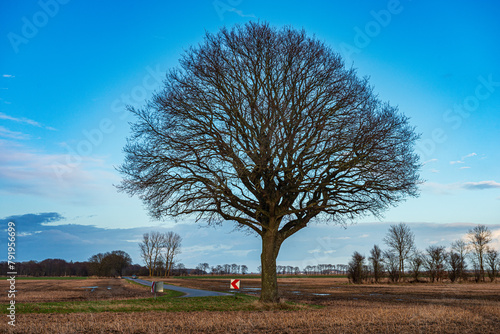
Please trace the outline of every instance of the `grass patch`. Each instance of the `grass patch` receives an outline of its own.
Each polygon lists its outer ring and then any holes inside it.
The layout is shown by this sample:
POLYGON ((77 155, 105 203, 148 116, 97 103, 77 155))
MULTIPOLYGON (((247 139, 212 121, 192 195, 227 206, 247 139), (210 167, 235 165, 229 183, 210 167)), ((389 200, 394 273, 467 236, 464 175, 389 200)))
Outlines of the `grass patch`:
POLYGON ((151 286, 149 286, 139 283, 138 282, 126 279, 125 280, 126 282, 130 284, 144 288, 148 290, 151 290, 151 286))
MULTIPOLYGON (((295 310, 317 308, 317 306, 312 306, 288 302, 284 302, 278 305, 266 304, 259 303, 257 297, 245 295, 233 296, 203 297, 175 298, 184 295, 180 292, 168 290, 156 299, 152 298, 117 300, 105 300, 73 302, 20 303, 16 303, 16 314, 28 314, 32 313, 45 314, 91 313, 108 312, 144 312, 153 311, 176 312, 215 311, 256 311, 279 310, 295 310)), ((0 313, 7 314, 7 305, 3 304, 0 313)))
MULTIPOLYGON (((117 300, 83 301, 81 302, 59 302, 37 303, 16 303, 16 314, 43 313, 65 314, 69 313, 128 312, 163 311, 170 312, 217 311, 238 311, 267 310, 271 308, 271 305, 262 305, 257 302, 257 298, 252 296, 242 295, 235 298, 232 296, 210 297, 174 298, 184 295, 180 292, 169 290, 156 299, 152 298, 117 300)), ((286 303, 275 307, 279 309, 295 309, 295 303, 286 303)), ((1 311, 2 314, 7 314, 7 305, 4 304, 1 311)))

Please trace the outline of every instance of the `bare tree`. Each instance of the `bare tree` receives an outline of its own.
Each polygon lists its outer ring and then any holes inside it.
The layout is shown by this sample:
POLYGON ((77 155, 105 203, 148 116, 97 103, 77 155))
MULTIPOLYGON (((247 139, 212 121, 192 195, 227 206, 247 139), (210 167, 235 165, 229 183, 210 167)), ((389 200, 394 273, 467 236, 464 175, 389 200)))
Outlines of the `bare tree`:
POLYGON ((387 234, 385 238, 383 239, 385 244, 391 248, 393 252, 397 254, 399 262, 399 268, 398 270, 399 280, 404 279, 404 265, 406 260, 410 257, 411 253, 414 249, 414 235, 411 231, 408 225, 401 223, 397 225, 391 225, 387 234))
POLYGON ((419 251, 414 251, 412 255, 409 260, 409 266, 411 275, 413 278, 415 282, 419 282, 419 278, 421 271, 422 268, 424 264, 424 258, 423 254, 419 251))
POLYGON ((445 270, 445 263, 447 254, 444 246, 429 246, 426 250, 425 264, 432 283, 436 280, 441 280, 444 278, 445 270))
POLYGON ((484 281, 485 277, 484 272, 484 257, 487 250, 488 246, 492 239, 492 234, 488 227, 484 225, 479 225, 468 231, 467 238, 469 242, 469 245, 474 255, 475 259, 474 263, 476 263, 477 268, 479 271, 480 280, 484 281))
POLYGON ((164 243, 164 237, 162 233, 154 231, 156 232, 152 232, 143 234, 143 240, 139 245, 142 257, 145 264, 149 271, 149 276, 153 276, 160 262, 161 256, 161 251, 163 247, 164 243))
POLYGON ((460 260, 460 255, 454 251, 450 251, 447 256, 446 258, 449 268, 448 272, 448 276, 451 281, 451 282, 455 282, 460 276, 460 269, 461 265, 460 260))
POLYGON ((173 266, 175 258, 179 253, 180 255, 180 250, 182 239, 179 234, 174 232, 170 231, 163 234, 162 254, 163 262, 165 265, 165 276, 170 276, 173 266))
POLYGON ((384 254, 384 261, 387 272, 389 276, 389 278, 392 282, 396 282, 398 281, 400 277, 399 272, 399 260, 398 255, 391 251, 385 251, 384 254))
POLYGON ((488 267, 487 268, 488 276, 492 282, 495 281, 498 271, 499 265, 500 267, 499 256, 500 256, 498 251, 491 248, 488 248, 485 255, 485 263, 486 263, 488 267))
POLYGON ((419 161, 413 149, 417 136, 405 117, 396 108, 381 102, 373 92, 366 79, 359 79, 354 70, 345 68, 341 57, 319 41, 289 27, 277 30, 264 23, 251 22, 229 30, 224 28, 217 34, 207 33, 203 42, 185 53, 180 62, 180 68, 167 73, 163 92, 158 93, 143 109, 128 108, 138 117, 125 150, 126 158, 120 170, 124 176, 120 189, 132 195, 139 194, 153 217, 176 216, 183 214, 195 214, 198 220, 206 219, 210 223, 231 222, 256 233, 262 238, 262 278, 261 301, 279 302, 276 268, 276 260, 282 243, 314 219, 328 219, 341 224, 364 214, 378 214, 408 196, 417 196, 419 161))
POLYGON ((364 256, 357 252, 354 252, 354 253, 351 260, 348 265, 348 280, 354 283, 362 283, 364 279, 365 280, 367 276, 367 272, 365 268, 365 256, 364 256))
POLYGON ((457 240, 451 244, 451 248, 453 252, 455 252, 458 256, 458 274, 457 272, 458 277, 457 278, 464 280, 466 279, 466 273, 467 265, 466 260, 468 251, 468 247, 467 243, 463 240, 457 240))
POLYGON ((374 245, 374 246, 370 251, 370 257, 367 259, 370 261, 373 272, 373 276, 375 283, 378 283, 383 274, 384 269, 383 268, 383 254, 381 249, 376 245, 374 245))
POLYGON ((246 265, 242 265, 241 267, 241 271, 243 275, 246 275, 248 272, 248 267, 246 265))
POLYGON ((209 272, 210 266, 208 263, 199 263, 197 267, 195 268, 198 269, 200 273, 204 273, 207 274, 209 272))

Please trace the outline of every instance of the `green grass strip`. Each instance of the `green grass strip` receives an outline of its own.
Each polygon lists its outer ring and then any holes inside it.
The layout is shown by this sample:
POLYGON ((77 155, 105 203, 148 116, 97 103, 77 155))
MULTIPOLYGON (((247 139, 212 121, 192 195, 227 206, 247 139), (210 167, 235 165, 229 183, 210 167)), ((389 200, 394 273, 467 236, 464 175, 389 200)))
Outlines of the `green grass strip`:
MULTIPOLYGON (((43 313, 63 313, 128 312, 163 311, 171 312, 176 311, 186 312, 210 310, 211 311, 224 311, 255 310, 256 308, 253 302, 258 298, 251 296, 241 295, 236 298, 232 296, 204 297, 174 298, 184 295, 180 292, 168 290, 161 296, 156 299, 152 298, 117 300, 104 300, 90 301, 68 302, 23 303, 16 303, 16 314, 43 313)), ((8 314, 7 305, 3 303, 0 312, 2 314, 8 314)))

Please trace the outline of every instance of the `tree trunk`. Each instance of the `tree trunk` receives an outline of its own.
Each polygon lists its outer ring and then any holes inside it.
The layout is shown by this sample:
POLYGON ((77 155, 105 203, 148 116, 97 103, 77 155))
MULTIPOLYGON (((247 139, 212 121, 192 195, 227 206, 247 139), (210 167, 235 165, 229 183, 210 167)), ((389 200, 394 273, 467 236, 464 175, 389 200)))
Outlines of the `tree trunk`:
POLYGON ((262 245, 261 264, 262 268, 261 285, 261 294, 260 301, 270 303, 279 303, 280 300, 278 290, 276 267, 276 259, 279 252, 280 245, 275 234, 268 231, 262 238, 262 245))

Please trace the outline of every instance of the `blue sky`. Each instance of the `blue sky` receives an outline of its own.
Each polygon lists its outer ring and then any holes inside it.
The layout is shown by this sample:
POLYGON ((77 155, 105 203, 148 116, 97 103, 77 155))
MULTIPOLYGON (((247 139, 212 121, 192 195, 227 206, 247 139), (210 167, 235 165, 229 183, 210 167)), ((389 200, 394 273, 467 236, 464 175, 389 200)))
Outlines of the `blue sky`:
POLYGON ((336 226, 315 224, 284 243, 279 260, 284 263, 319 261, 344 264, 355 249, 366 253, 374 243, 380 244, 390 223, 410 222, 421 249, 437 242, 446 246, 476 224, 487 224, 500 237, 500 144, 500 21, 500 5, 495 2, 431 1, 313 1, 309 2, 220 0, 212 1, 130 1, 110 2, 57 0, 24 2, 3 0, 0 5, 0 219, 3 223, 15 216, 21 234, 18 253, 22 260, 55 257, 83 261, 94 253, 124 249, 139 263, 137 242, 145 231, 174 229, 184 237, 184 251, 180 258, 188 267, 204 261, 214 264, 247 263, 253 271, 259 263, 260 245, 258 238, 233 231, 231 224, 218 228, 199 228, 188 216, 161 223, 150 219, 139 200, 117 192, 113 185, 121 181, 115 169, 123 160, 122 150, 133 118, 124 110, 127 104, 140 106, 159 88, 166 70, 175 66, 182 52, 202 40, 205 31, 215 32, 221 27, 254 20, 266 21, 275 26, 291 25, 305 30, 340 52, 348 65, 357 68, 360 76, 368 76, 380 98, 398 106, 422 135, 417 147, 423 161, 421 196, 407 201, 388 211, 382 220, 366 217, 346 229, 336 226))

